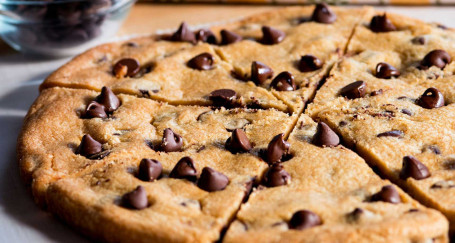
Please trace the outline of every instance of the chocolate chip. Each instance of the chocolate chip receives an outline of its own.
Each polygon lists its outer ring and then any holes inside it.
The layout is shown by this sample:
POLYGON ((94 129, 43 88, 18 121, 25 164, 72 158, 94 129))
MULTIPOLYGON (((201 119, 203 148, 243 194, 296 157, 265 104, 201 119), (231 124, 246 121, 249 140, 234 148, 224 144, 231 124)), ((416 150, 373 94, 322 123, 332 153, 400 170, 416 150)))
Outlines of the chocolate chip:
POLYGON ((113 69, 113 73, 117 78, 132 77, 139 73, 140 69, 140 65, 138 61, 136 59, 132 58, 125 58, 120 60, 114 65, 113 69))
POLYGON ((406 109, 402 109, 401 111, 402 113, 407 115, 412 116, 413 114, 410 110, 406 109))
POLYGON ((91 101, 87 106, 84 113, 83 117, 88 119, 95 118, 107 118, 107 115, 105 111, 105 107, 97 102, 95 101, 91 101))
POLYGON ((314 10, 312 15, 311 20, 319 23, 330 24, 336 21, 337 17, 336 14, 331 11, 329 7, 326 3, 319 3, 321 4, 317 4, 314 10))
POLYGON ((194 161, 192 158, 188 157, 182 157, 178 162, 170 173, 169 176, 170 178, 185 179, 191 181, 196 181, 197 177, 197 172, 194 161))
POLYGON ((421 62, 421 66, 425 68, 430 68, 431 66, 435 66, 441 69, 443 69, 446 65, 452 61, 451 58, 450 54, 443 50, 433 50, 426 55, 421 62))
POLYGON ((130 192, 125 194, 122 199, 123 199, 123 206, 126 207, 139 210, 148 207, 148 203, 147 194, 143 186, 138 186, 136 189, 130 192))
POLYGON ((221 45, 227 45, 241 41, 243 38, 239 35, 231 31, 229 31, 224 29, 220 31, 221 37, 221 45))
POLYGON ((285 33, 283 31, 267 26, 263 26, 262 29, 263 36, 261 42, 262 43, 268 45, 278 44, 279 43, 283 41, 285 37, 285 33))
POLYGON ((311 72, 319 69, 322 68, 323 64, 323 62, 319 59, 316 57, 312 55, 304 55, 306 56, 302 56, 299 63, 299 70, 302 72, 311 72))
POLYGON ((251 67, 251 80, 258 85, 259 85, 263 84, 266 80, 272 78, 273 76, 273 70, 269 67, 263 63, 258 61, 253 61, 251 67))
POLYGON ((142 160, 139 165, 139 167, 138 178, 144 181, 153 181, 159 179, 161 175, 163 169, 161 164, 159 161, 152 159, 142 159, 142 160))
POLYGON ((427 178, 431 176, 431 174, 426 166, 413 156, 405 156, 403 159, 403 164, 402 169, 400 173, 400 178, 404 180, 410 177, 415 178, 413 179, 419 180, 427 178))
POLYGON ((234 90, 228 89, 220 89, 211 92, 209 98, 213 102, 215 106, 223 106, 228 108, 233 107, 237 98, 237 94, 234 90))
POLYGON ((446 181, 444 180, 440 181, 438 181, 431 186, 430 188, 433 189, 447 189, 454 188, 455 186, 455 181, 451 180, 446 181))
POLYGON ((282 133, 275 136, 268 145, 266 152, 266 158, 267 162, 272 163, 279 162, 282 158, 284 155, 288 153, 291 144, 284 140, 284 134, 282 133))
POLYGON ((194 44, 196 43, 196 39, 195 34, 191 31, 190 30, 186 22, 182 22, 178 29, 170 38, 171 41, 182 42, 189 42, 194 44))
POLYGON ((249 197, 250 193, 251 194, 253 187, 255 183, 256 177, 253 178, 245 183, 244 185, 245 187, 245 195, 242 202, 244 203, 248 201, 249 197))
POLYGON ((424 108, 429 109, 437 108, 441 107, 445 104, 443 95, 438 89, 431 87, 433 88, 428 88, 416 101, 417 105, 418 105, 424 108))
POLYGON ((296 90, 296 85, 294 80, 294 76, 289 72, 285 71, 276 76, 272 81, 271 83, 271 87, 279 91, 291 91, 296 90))
POLYGON ((431 152, 438 155, 442 153, 441 152, 440 148, 436 145, 427 145, 429 146, 424 146, 424 149, 423 147, 422 152, 430 151, 431 152))
POLYGON ((396 69, 396 68, 389 64, 384 62, 380 62, 382 63, 378 63, 376 67, 376 72, 375 76, 378 78, 385 79, 389 79, 393 77, 397 77, 401 74, 399 70, 396 69))
POLYGON ((189 60, 187 64, 189 68, 200 70, 209 70, 213 68, 214 58, 210 53, 203 53, 196 56, 189 60))
POLYGON ((319 122, 317 126, 317 130, 312 140, 312 144, 322 147, 332 147, 337 146, 340 142, 340 140, 338 136, 328 125, 323 122, 319 122))
POLYGON ((353 99, 360 98, 364 97, 366 92, 366 83, 363 81, 356 81, 344 87, 340 90, 340 95, 345 97, 349 99, 353 99))
POLYGON ((272 165, 271 165, 266 172, 263 179, 263 184, 268 187, 274 187, 278 186, 287 185, 289 182, 291 178, 288 172, 284 170, 282 165, 277 163, 276 163, 272 165))
POLYGON ((385 32, 396 31, 397 29, 394 25, 387 17, 385 13, 382 16, 378 15, 374 16, 371 20, 370 25, 370 29, 374 32, 385 32))
POLYGON ((371 96, 375 96, 383 94, 383 90, 381 89, 374 91, 370 93, 371 96))
POLYGON ((361 216, 365 213, 365 210, 364 210, 360 208, 355 208, 353 211, 347 214, 347 217, 349 221, 353 221, 354 222, 359 220, 361 216))
POLYGON ((201 174, 197 184, 199 188, 209 192, 224 190, 229 183, 229 181, 228 177, 221 173, 209 167, 204 167, 201 174))
POLYGON ((100 95, 96 97, 96 101, 104 106, 107 113, 111 113, 118 109, 118 108, 120 105, 120 101, 117 96, 113 93, 111 89, 107 87, 103 87, 100 95))
POLYGON ((216 44, 217 42, 216 36, 214 34, 211 30, 207 29, 201 29, 195 32, 195 37, 197 41, 205 42, 211 44, 216 44))
POLYGON ((183 144, 183 140, 181 136, 173 132, 171 128, 166 128, 163 133, 163 135, 161 147, 162 151, 167 152, 176 152, 181 151, 183 144))
POLYGON ((308 210, 301 210, 294 213, 289 222, 289 226, 291 229, 302 230, 316 226, 323 224, 320 218, 317 214, 316 214, 308 210))
POLYGON ((422 45, 426 44, 426 39, 422 36, 418 36, 416 37, 415 37, 411 40, 412 44, 418 45, 422 45))
POLYGON ((248 138, 245 133, 242 129, 235 129, 232 133, 231 137, 228 138, 225 145, 226 148, 233 153, 243 152, 247 152, 251 150, 252 146, 248 138))
POLYGON ((378 134, 377 137, 396 137, 400 138, 405 134, 402 131, 398 130, 393 130, 389 131, 381 133, 378 134))
POLYGON ((371 201, 381 201, 390 203, 395 204, 401 203, 401 199, 399 194, 397 190, 392 185, 382 186, 382 190, 372 196, 371 201))
POLYGON ((83 155, 81 156, 89 157, 97 154, 101 152, 102 152, 102 144, 97 141, 94 139, 88 134, 87 134, 83 136, 80 144, 76 150, 76 154, 83 155))

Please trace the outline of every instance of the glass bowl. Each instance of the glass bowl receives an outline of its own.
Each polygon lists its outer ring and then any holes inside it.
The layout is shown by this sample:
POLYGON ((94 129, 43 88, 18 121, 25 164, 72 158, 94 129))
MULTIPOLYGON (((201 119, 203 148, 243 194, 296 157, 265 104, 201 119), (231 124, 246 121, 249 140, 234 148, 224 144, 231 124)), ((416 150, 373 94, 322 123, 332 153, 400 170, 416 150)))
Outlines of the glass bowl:
POLYGON ((44 0, 40 1, 32 0, 0 0, 0 37, 13 48, 22 52, 26 53, 57 57, 75 55, 93 46, 101 43, 114 36, 136 0, 44 0))

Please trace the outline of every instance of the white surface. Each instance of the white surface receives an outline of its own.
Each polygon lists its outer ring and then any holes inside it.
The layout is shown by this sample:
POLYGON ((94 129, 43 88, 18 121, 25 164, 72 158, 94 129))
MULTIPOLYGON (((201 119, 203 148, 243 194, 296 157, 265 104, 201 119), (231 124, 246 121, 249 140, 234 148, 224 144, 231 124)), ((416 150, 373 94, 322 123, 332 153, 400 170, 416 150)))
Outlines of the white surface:
MULTIPOLYGON (((42 60, 23 56, 19 53, 0 57, 0 166, 0 242, 83 242, 87 240, 48 214, 40 210, 33 202, 31 197, 20 179, 15 154, 16 138, 22 124, 23 117, 38 94, 38 85, 50 72, 67 61, 69 59, 51 60, 42 60)), ((455 27, 455 7, 377 7, 386 11, 399 13, 431 22, 439 22, 450 27, 455 27)))

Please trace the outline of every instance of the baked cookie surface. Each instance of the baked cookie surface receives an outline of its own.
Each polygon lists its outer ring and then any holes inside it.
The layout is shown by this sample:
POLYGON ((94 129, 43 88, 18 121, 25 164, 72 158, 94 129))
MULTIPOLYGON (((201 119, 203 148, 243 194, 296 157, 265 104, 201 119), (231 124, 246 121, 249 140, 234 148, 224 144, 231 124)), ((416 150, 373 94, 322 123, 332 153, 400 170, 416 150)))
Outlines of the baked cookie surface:
POLYGON ((347 9, 319 4, 315 6, 284 8, 207 29, 191 29, 184 22, 174 33, 140 38, 96 47, 77 57, 49 76, 40 87, 41 93, 28 112, 18 142, 18 157, 22 176, 29 186, 37 203, 93 239, 108 242, 280 242, 285 241, 308 242, 447 242, 449 229, 455 228, 453 212, 453 157, 455 117, 453 102, 454 31, 393 14, 384 15, 369 8, 347 9))

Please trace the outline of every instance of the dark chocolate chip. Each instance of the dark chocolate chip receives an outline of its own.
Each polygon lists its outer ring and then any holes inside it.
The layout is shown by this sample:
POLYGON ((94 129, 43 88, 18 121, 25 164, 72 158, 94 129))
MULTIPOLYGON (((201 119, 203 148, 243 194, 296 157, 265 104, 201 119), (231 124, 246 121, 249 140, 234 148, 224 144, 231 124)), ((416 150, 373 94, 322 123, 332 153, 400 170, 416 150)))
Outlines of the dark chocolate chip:
POLYGON ((138 178, 144 181, 153 181, 159 179, 161 175, 163 169, 161 164, 159 161, 152 159, 142 159, 142 160, 139 165, 139 167, 138 178))
POLYGON ((415 37, 411 40, 412 44, 417 45, 422 45, 426 44, 426 39, 422 36, 418 36, 416 37, 415 37))
POLYGON ((173 132, 171 128, 166 128, 163 133, 163 135, 161 147, 162 151, 167 152, 176 152, 181 151, 183 144, 183 140, 181 136, 173 132))
POLYGON ((209 70, 213 68, 214 58, 210 53, 203 53, 196 56, 189 60, 187 64, 189 68, 200 70, 209 70))
POLYGON ((316 5, 312 15, 311 20, 319 23, 330 24, 336 21, 337 17, 336 14, 331 11, 329 7, 326 3, 321 3, 316 5))
POLYGON ((319 122, 317 126, 317 130, 312 140, 312 144, 322 147, 332 147, 337 146, 340 142, 340 140, 338 136, 328 125, 323 122, 319 122))
POLYGON ((385 32, 396 31, 397 29, 393 23, 388 19, 385 13, 381 16, 382 15, 377 15, 372 18, 370 24, 370 29, 374 32, 385 32))
POLYGON ((383 90, 381 89, 374 91, 370 93, 371 96, 375 96, 383 94, 383 90))
POLYGON ((299 70, 302 72, 311 72, 319 69, 322 68, 323 64, 323 63, 320 59, 313 55, 304 55, 306 56, 302 56, 299 63, 299 70))
POLYGON ((120 101, 117 96, 113 93, 111 89, 107 87, 103 87, 100 95, 96 97, 96 101, 104 106, 107 113, 111 113, 118 109, 118 108, 120 105, 120 101))
POLYGON ((288 172, 284 170, 282 165, 278 163, 274 163, 276 164, 271 165, 266 172, 263 179, 263 184, 268 187, 275 187, 279 186, 286 185, 288 184, 291 178, 288 172))
POLYGON ((353 221, 354 221, 354 222, 359 220, 361 216, 365 213, 365 212, 366 211, 360 208, 355 208, 352 212, 348 213, 347 216, 348 220, 353 221))
POLYGON ((401 111, 402 113, 407 115, 412 116, 413 114, 410 110, 406 109, 402 109, 401 111))
POLYGON ((182 22, 177 31, 175 33, 174 32, 170 38, 171 41, 181 42, 185 42, 196 43, 196 39, 195 35, 189 28, 186 22, 182 22))
POLYGON ((442 153, 440 149, 437 145, 427 145, 429 146, 425 146, 422 151, 423 152, 429 151, 433 153, 438 155, 442 153))
POLYGON ((433 50, 426 55, 421 62, 421 66, 425 68, 430 68, 431 66, 435 66, 442 69, 448 64, 452 61, 451 58, 450 54, 443 50, 433 50))
POLYGON ((185 179, 191 181, 196 181, 197 177, 197 172, 194 161, 192 158, 188 157, 182 157, 178 162, 170 173, 169 176, 170 178, 185 179))
POLYGON ((256 177, 253 178, 245 183, 244 185, 245 187, 245 195, 243 201, 243 203, 247 202, 249 198, 249 196, 251 193, 253 189, 254 184, 255 184, 256 177))
POLYGON ((114 65, 113 69, 113 73, 117 78, 132 77, 139 73, 140 69, 140 64, 136 59, 132 58, 125 58, 120 60, 114 65))
POLYGON ((429 109, 437 108, 441 107, 445 104, 443 95, 438 89, 431 87, 426 90, 416 101, 417 105, 418 105, 424 108, 429 109))
POLYGON ((253 61, 251 67, 251 80, 258 85, 259 85, 263 84, 266 80, 272 78, 273 76, 273 70, 269 67, 263 63, 258 61, 253 61))
POLYGON ((283 31, 267 26, 263 26, 262 29, 263 36, 261 42, 261 43, 269 45, 277 44, 283 41, 286 35, 285 34, 283 31))
POLYGON ((221 37, 221 45, 227 45, 241 41, 243 38, 239 35, 231 31, 229 31, 224 29, 220 31, 221 37))
POLYGON ((223 106, 228 108, 233 107, 237 98, 237 94, 234 90, 228 89, 220 89, 211 92, 209 98, 213 102, 215 106, 223 106))
POLYGON ((391 185, 386 185, 388 186, 383 186, 380 191, 372 196, 371 201, 381 201, 390 203, 395 204, 401 203, 401 198, 398 192, 395 188, 395 187, 391 185))
POLYGON ((415 178, 413 179, 419 180, 427 178, 431 176, 431 174, 426 166, 413 156, 405 156, 403 159, 403 164, 402 169, 400 173, 400 178, 404 180, 410 177, 415 178))
POLYGON ((213 44, 217 44, 217 41, 216 37, 212 31, 208 29, 201 29, 195 32, 195 37, 197 41, 205 42, 208 43, 213 44))
POLYGON ((267 162, 272 163, 279 162, 282 158, 284 155, 288 153, 291 144, 284 140, 284 134, 282 133, 275 136, 268 145, 266 152, 266 158, 267 162))
POLYGON ((376 72, 375 76, 378 78, 385 79, 389 79, 393 77, 397 77, 401 74, 399 70, 396 69, 396 68, 389 64, 384 62, 380 62, 382 63, 378 63, 376 67, 376 72))
POLYGON ((291 91, 296 90, 296 85, 294 80, 294 76, 289 72, 285 71, 276 76, 272 81, 271 83, 271 87, 279 91, 291 91))
POLYGON ((147 194, 143 186, 138 186, 136 189, 130 192, 125 194, 123 197, 123 206, 126 207, 139 210, 148 207, 148 203, 147 194))
POLYGON ((201 174, 197 184, 199 188, 209 192, 224 190, 229 183, 229 180, 227 176, 209 167, 204 167, 201 174))
POLYGON ((398 130, 393 130, 389 131, 381 133, 378 134, 377 137, 396 137, 400 138, 405 134, 402 131, 398 130))
POLYGON ((95 101, 91 101, 87 106, 84 113, 83 117, 88 119, 95 118, 107 118, 107 115, 105 111, 105 107, 101 104, 95 101))
POLYGON ((98 154, 98 153, 102 152, 102 144, 97 141, 94 139, 88 134, 87 134, 83 136, 80 144, 76 150, 76 154, 78 154, 87 157, 98 154))
POLYGON ((360 98, 364 97, 366 92, 366 83, 363 81, 356 81, 344 87, 340 90, 340 95, 345 97, 349 99, 353 99, 360 98))
POLYGON ((289 227, 292 229, 298 230, 302 230, 320 225, 322 224, 320 217, 316 214, 308 210, 301 210, 294 213, 289 222, 289 227))
POLYGON ((233 153, 243 152, 247 152, 251 150, 252 146, 248 138, 245 133, 242 129, 234 129, 232 133, 231 137, 228 138, 225 145, 226 148, 233 153))

